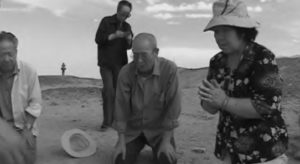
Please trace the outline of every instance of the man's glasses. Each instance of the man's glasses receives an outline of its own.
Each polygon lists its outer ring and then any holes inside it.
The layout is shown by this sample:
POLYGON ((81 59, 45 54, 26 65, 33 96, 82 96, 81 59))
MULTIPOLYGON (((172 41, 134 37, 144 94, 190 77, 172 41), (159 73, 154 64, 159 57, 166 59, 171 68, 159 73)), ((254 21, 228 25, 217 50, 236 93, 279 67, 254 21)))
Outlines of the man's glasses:
POLYGON ((154 48, 154 49, 146 51, 140 52, 131 52, 130 58, 131 56, 133 60, 137 60, 139 58, 145 59, 149 57, 147 56, 153 53, 154 53, 155 50, 157 50, 157 48, 154 48))
POLYGON ((119 12, 118 14, 124 18, 129 18, 131 15, 131 13, 125 12, 119 12))

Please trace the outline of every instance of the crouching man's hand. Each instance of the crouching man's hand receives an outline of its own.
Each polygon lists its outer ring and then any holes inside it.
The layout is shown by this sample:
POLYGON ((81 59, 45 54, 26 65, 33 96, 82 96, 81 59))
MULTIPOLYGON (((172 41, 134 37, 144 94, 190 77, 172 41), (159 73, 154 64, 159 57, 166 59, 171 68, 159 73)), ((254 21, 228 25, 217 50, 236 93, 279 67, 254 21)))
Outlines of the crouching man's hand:
POLYGON ((126 145, 125 138, 124 134, 119 134, 119 138, 117 144, 116 144, 113 156, 113 164, 115 164, 117 159, 120 156, 118 155, 122 155, 122 160, 125 160, 126 158, 126 145))
POLYGON ((158 159, 162 159, 163 156, 166 157, 169 162, 177 161, 176 160, 176 153, 174 147, 170 144, 172 143, 164 143, 162 144, 161 144, 158 151, 157 156, 158 159))
POLYGON ((35 137, 30 129, 24 129, 22 133, 22 135, 24 142, 26 142, 28 145, 29 146, 34 149, 36 145, 35 144, 36 141, 34 140, 36 140, 35 137))
POLYGON ((22 138, 20 134, 18 133, 8 124, 4 120, 0 119, 0 159, 1 163, 10 164, 32 164, 32 160, 33 162, 34 160, 31 153, 27 150, 27 146, 26 141, 22 138))
POLYGON ((174 147, 175 146, 171 144, 171 140, 173 137, 173 130, 169 131, 164 132, 163 136, 162 141, 158 149, 157 158, 160 161, 164 163, 172 163, 177 160, 176 156, 176 152, 174 147), (166 160, 168 160, 168 162, 163 162, 166 160))

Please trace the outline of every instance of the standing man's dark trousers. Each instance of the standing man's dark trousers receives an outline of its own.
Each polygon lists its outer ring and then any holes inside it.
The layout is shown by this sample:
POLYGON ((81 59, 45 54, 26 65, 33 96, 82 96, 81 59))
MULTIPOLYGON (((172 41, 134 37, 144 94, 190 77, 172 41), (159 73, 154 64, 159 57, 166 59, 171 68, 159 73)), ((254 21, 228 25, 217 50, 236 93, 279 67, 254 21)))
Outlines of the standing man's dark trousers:
POLYGON ((114 104, 116 88, 117 80, 119 72, 122 67, 121 65, 117 65, 115 66, 108 67, 106 66, 101 66, 100 69, 100 73, 102 78, 103 84, 102 94, 103 104, 103 121, 101 129, 102 128, 112 127, 113 118, 114 104))
MULTIPOLYGON (((160 156, 160 157, 157 158, 158 150, 161 143, 159 139, 159 141, 156 145, 152 146, 149 144, 144 134, 141 134, 141 135, 132 141, 126 144, 126 159, 124 160, 122 160, 122 155, 119 155, 116 160, 115 164, 133 164, 136 162, 137 158, 141 151, 145 146, 146 145, 151 146, 155 163, 156 164, 177 164, 177 160, 173 161, 169 161, 166 155, 162 153, 160 156)), ((171 145, 176 149, 175 141, 173 137, 171 140, 171 145)))

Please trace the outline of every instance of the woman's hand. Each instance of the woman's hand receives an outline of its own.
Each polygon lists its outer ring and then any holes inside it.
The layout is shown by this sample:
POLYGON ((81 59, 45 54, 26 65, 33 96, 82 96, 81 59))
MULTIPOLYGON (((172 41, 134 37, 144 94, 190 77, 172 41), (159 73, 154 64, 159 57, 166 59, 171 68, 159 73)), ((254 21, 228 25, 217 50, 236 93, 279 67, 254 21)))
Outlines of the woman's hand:
POLYGON ((203 102, 207 103, 211 106, 212 106, 216 108, 221 108, 224 102, 227 97, 226 93, 224 91, 221 87, 219 83, 214 79, 210 81, 212 82, 206 81, 208 80, 203 80, 202 86, 199 87, 199 91, 198 93, 200 97, 200 98, 203 102))

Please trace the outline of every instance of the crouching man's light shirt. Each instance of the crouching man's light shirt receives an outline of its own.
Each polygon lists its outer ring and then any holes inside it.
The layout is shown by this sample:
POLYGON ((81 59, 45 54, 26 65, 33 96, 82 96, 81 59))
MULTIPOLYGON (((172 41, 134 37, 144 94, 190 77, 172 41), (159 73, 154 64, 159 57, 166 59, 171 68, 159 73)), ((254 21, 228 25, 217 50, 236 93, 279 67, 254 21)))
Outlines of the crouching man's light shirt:
MULTIPOLYGON (((12 102, 12 110, 14 121, 14 125, 18 128, 22 129, 27 126, 27 122, 25 112, 26 112, 33 116, 37 118, 40 116, 42 108, 41 103, 42 103, 41 92, 38 76, 36 70, 28 64, 21 61, 18 61, 18 72, 14 78, 12 90, 11 94, 12 102)), ((38 134, 38 129, 36 120, 33 126, 32 131, 33 135, 37 136, 38 134)))

